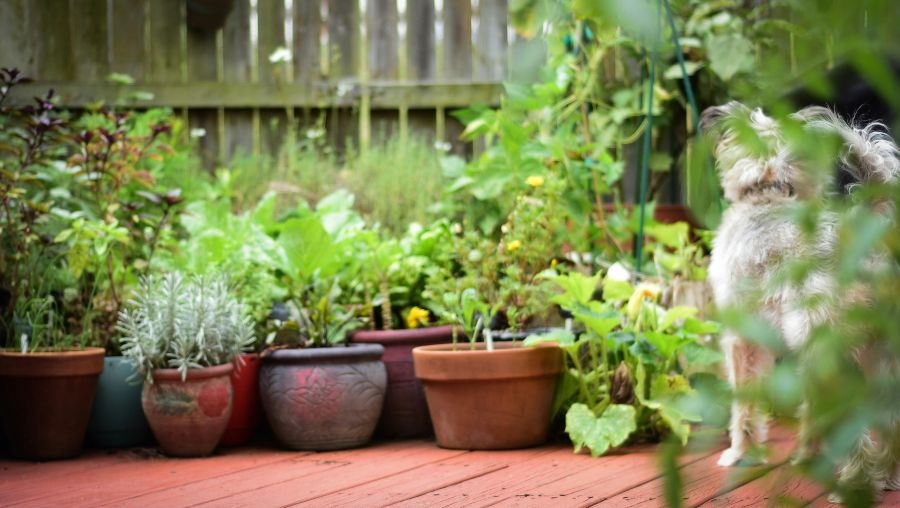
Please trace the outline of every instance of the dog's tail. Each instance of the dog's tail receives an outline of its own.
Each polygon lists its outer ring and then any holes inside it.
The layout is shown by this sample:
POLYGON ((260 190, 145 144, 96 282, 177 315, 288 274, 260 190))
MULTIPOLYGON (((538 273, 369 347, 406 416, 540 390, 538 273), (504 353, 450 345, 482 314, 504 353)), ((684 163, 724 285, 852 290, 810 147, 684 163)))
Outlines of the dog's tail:
POLYGON ((848 185, 848 191, 860 183, 880 183, 885 184, 897 181, 900 177, 900 150, 883 123, 873 122, 863 127, 856 127, 849 124, 831 110, 823 107, 814 106, 802 109, 795 115, 810 128, 838 134, 844 140, 845 148, 840 156, 841 170, 849 173, 855 182, 848 185))

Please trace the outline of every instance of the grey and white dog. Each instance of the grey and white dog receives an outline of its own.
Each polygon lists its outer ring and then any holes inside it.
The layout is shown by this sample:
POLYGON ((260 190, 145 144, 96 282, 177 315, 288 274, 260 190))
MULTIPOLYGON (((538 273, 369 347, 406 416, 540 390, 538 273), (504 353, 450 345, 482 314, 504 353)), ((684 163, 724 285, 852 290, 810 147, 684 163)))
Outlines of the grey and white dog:
MULTIPOLYGON (((711 139, 725 197, 730 203, 715 236, 708 276, 718 308, 736 307, 752 309, 778 331, 789 348, 799 350, 807 340, 813 328, 828 323, 842 306, 866 301, 866 288, 838 293, 836 282, 826 261, 799 284, 785 282, 784 270, 790 261, 814 256, 825 261, 835 252, 837 238, 835 217, 823 215, 812 238, 786 212, 800 201, 822 199, 831 182, 806 166, 784 135, 784 126, 758 109, 753 110, 735 101, 723 106, 709 108, 701 115, 701 127, 711 139), (742 141, 742 130, 751 128, 759 142, 753 147, 742 141)), ((829 110, 821 107, 810 107, 795 113, 793 119, 808 135, 837 140, 842 145, 834 164, 850 172, 858 181, 889 183, 900 177, 900 153, 897 146, 878 123, 859 128, 850 125, 829 110)), ((840 476, 843 481, 863 475, 876 488, 900 489, 900 432, 894 432, 885 443, 877 444, 867 435, 858 443, 857 450, 841 468, 840 476)), ((721 340, 728 377, 732 386, 739 387, 764 375, 772 368, 775 359, 769 350, 743 338, 733 331, 726 331, 721 340)), ((753 446, 766 440, 768 424, 764 411, 737 399, 731 408, 730 447, 721 454, 718 464, 725 467, 737 464, 753 446)), ((889 203, 878 203, 882 210, 889 209, 889 203)))

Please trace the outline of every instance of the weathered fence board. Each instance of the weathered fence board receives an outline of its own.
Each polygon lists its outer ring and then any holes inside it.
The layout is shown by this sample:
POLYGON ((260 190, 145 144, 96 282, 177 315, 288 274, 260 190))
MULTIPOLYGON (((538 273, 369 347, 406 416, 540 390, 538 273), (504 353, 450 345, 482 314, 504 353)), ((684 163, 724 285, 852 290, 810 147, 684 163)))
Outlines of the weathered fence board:
POLYGON ((19 67, 36 82, 16 88, 8 101, 21 104, 53 87, 64 107, 82 108, 100 101, 121 106, 174 108, 193 128, 205 131, 199 142, 206 164, 211 167, 227 161, 238 152, 275 155, 288 132, 303 132, 324 114, 330 142, 339 150, 350 144, 362 146, 384 134, 454 142, 454 150, 467 149, 457 138, 462 127, 447 113, 474 103, 497 104, 502 90, 500 83, 507 75, 506 14, 508 0, 411 0, 237 0, 222 29, 201 32, 186 26, 186 0, 0 0, 0 67, 19 67), (111 71, 129 75, 136 81, 130 86, 108 80, 111 71), (280 61, 269 61, 276 51, 286 57, 280 61), (130 97, 141 90, 140 101, 130 97))

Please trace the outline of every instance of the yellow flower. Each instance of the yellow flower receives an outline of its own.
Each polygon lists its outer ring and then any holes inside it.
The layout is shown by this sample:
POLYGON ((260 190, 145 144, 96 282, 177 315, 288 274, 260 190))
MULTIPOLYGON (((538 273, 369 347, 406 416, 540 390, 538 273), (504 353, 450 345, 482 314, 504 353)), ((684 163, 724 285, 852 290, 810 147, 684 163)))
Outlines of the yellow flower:
POLYGON ((661 287, 655 284, 643 283, 636 287, 628 302, 626 309, 628 316, 633 319, 639 312, 645 300, 656 301, 661 292, 661 287))
POLYGON ((522 242, 519 240, 511 240, 506 246, 506 250, 509 252, 513 252, 517 250, 522 246, 522 242))
POLYGON ((415 306, 410 309, 406 318, 407 328, 416 328, 420 326, 427 326, 429 322, 430 312, 427 310, 415 306))
POLYGON ((544 177, 539 175, 532 175, 525 180, 526 184, 534 188, 540 187, 544 185, 545 181, 544 177))

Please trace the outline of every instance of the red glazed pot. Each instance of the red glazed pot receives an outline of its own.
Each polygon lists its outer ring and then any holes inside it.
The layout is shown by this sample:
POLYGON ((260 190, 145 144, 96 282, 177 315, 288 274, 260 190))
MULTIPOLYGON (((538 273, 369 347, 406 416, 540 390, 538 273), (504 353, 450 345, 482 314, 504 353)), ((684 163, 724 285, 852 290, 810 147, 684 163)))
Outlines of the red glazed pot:
POLYGON ((10 451, 16 457, 32 460, 47 460, 69 458, 80 455, 96 391, 97 381, 103 369, 105 351, 101 348, 87 348, 79 351, 19 353, 0 350, 0 428, 5 430, 10 451))
POLYGON ((383 348, 376 344, 353 344, 349 346, 300 349, 281 349, 264 353, 260 373, 260 394, 265 414, 276 438, 286 448, 297 450, 336 450, 362 446, 371 439, 381 412, 386 384, 386 371, 381 359, 383 348))
POLYGON ((152 372, 153 384, 145 381, 142 394, 142 406, 152 431, 164 452, 169 456, 188 457, 205 456, 213 452, 221 437, 231 416, 233 392, 230 379, 234 365, 228 364, 198 369, 190 369, 184 382, 177 369, 156 369, 152 372))
POLYGON ((240 355, 243 365, 233 370, 230 377, 234 392, 231 417, 219 444, 223 446, 238 446, 247 442, 260 423, 262 412, 258 391, 260 361, 258 353, 240 355))
POLYGON ((492 450, 522 448, 539 445, 546 441, 551 421, 551 408, 558 376, 563 368, 563 353, 556 344, 539 344, 534 347, 524 347, 521 342, 495 343, 495 351, 485 351, 483 343, 476 343, 474 351, 467 345, 437 345, 416 347, 413 351, 416 376, 423 382, 438 445, 444 448, 478 450, 492 450))
POLYGON ((414 329, 358 331, 352 335, 351 343, 372 343, 381 344, 384 348, 383 360, 387 373, 387 386, 382 413, 376 428, 376 435, 386 438, 406 438, 430 436, 433 432, 422 383, 415 377, 412 355, 412 349, 418 346, 449 343, 453 340, 453 326, 440 326, 414 329))

